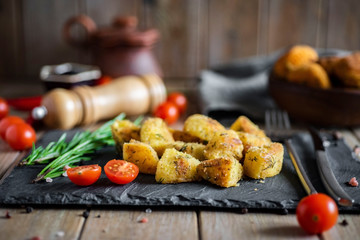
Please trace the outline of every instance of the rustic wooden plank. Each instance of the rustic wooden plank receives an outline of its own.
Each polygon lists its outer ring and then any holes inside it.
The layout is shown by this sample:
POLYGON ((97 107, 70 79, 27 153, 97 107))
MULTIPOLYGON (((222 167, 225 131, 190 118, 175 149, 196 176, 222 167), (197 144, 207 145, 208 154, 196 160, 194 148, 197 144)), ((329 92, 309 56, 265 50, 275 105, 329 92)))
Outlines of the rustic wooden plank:
MULTIPOLYGON (((0 57, 0 76, 14 77, 18 77, 22 75, 23 60, 22 58, 22 46, 23 40, 21 32, 21 23, 20 25, 21 17, 21 0, 15 0, 13 1, 1 1, 0 12, 0 31, 3 33, 0 39, 1 52, 0 57)), ((6 79, 1 79, 0 81, 4 81, 6 79)))
POLYGON ((290 45, 297 44, 307 44, 313 46, 318 46, 317 39, 318 26, 320 21, 319 9, 321 0, 307 0, 303 1, 293 0, 276 0, 269 2, 270 19, 269 20, 269 41, 268 45, 269 47, 268 51, 271 52, 290 45))
POLYGON ((243 0, 239 1, 233 0, 220 1, 214 0, 209 0, 209 64, 212 66, 225 63, 235 59, 242 58, 250 56, 257 55, 259 34, 258 30, 259 24, 259 1, 249 1, 243 0))
POLYGON ((204 50, 206 42, 206 34, 202 32, 208 30, 201 25, 204 23, 201 14, 204 9, 204 0, 175 0, 173 1, 161 0, 155 1, 146 1, 144 12, 147 22, 146 26, 157 28, 160 32, 161 38, 154 51, 162 69, 165 77, 184 77, 184 78, 197 76, 199 68, 199 62, 203 61, 203 54, 207 54, 204 50))
POLYGON ((320 238, 326 240, 345 239, 358 239, 359 237, 360 219, 360 215, 356 215, 344 214, 345 215, 340 215, 338 219, 338 224, 336 224, 333 228, 326 232, 321 235, 324 237, 320 238))
POLYGON ((16 151, 13 151, 4 140, 0 139, 0 183, 2 178, 8 169, 20 155, 20 152, 16 151))
POLYGON ((360 5, 358 0, 339 1, 333 0, 329 0, 329 22, 327 40, 327 48, 337 48, 351 50, 360 50, 360 27, 359 29, 360 15, 358 14, 360 11, 360 5))
POLYGON ((122 16, 136 16, 139 18, 139 22, 143 20, 140 18, 138 8, 140 7, 137 5, 141 4, 140 0, 134 0, 136 1, 130 0, 86 0, 84 8, 80 10, 94 20, 98 27, 109 27, 115 17, 122 16))
POLYGON ((62 33, 62 29, 65 22, 71 17, 78 14, 78 7, 76 1, 68 1, 56 0, 52 1, 36 0, 30 1, 23 1, 23 24, 25 44, 24 54, 25 58, 25 65, 26 75, 38 78, 40 70, 43 65, 56 64, 71 61, 76 62, 78 58, 78 54, 79 50, 70 46, 63 40, 62 33))
POLYGON ((291 214, 287 215, 263 214, 259 213, 255 214, 242 214, 227 212, 215 212, 201 211, 199 217, 199 225, 201 238, 204 240, 211 239, 211 240, 218 239, 236 239, 234 238, 243 239, 318 239, 318 236, 309 236, 299 227, 295 215, 291 214))
POLYGON ((88 218, 87 219, 81 239, 91 240, 92 239, 172 239, 176 240, 191 239, 199 239, 198 235, 196 213, 191 211, 152 211, 151 213, 147 213, 147 211, 133 210, 92 210, 88 218), (149 221, 145 223, 140 221, 145 218, 149 221))
POLYGON ((2 239, 14 240, 21 239, 30 239, 33 237, 37 236, 41 239, 78 239, 84 222, 84 218, 82 214, 84 210, 58 210, 36 209, 27 214, 25 209, 2 209, 0 211, 0 230, 2 239), (10 212, 11 218, 5 218, 6 212, 10 212))

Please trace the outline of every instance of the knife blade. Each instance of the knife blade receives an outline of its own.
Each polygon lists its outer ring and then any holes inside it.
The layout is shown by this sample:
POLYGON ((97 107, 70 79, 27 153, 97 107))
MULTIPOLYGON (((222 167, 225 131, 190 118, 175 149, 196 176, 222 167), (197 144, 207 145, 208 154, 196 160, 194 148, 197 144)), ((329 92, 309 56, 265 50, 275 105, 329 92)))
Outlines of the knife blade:
POLYGON ((323 139, 319 132, 316 128, 312 126, 308 128, 314 144, 316 159, 317 166, 320 176, 321 180, 329 194, 337 201, 339 205, 344 206, 353 206, 354 201, 343 189, 338 182, 331 168, 328 154, 326 150, 330 143, 327 139, 323 139))

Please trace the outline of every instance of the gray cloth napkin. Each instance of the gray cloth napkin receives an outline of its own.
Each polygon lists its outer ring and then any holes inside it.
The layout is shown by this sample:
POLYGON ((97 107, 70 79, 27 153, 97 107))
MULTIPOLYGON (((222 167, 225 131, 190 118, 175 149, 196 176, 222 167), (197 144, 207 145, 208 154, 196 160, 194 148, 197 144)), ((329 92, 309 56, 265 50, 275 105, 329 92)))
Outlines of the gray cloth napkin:
MULTIPOLYGON (((256 122, 264 122, 265 110, 278 107, 269 94, 267 87, 269 74, 276 60, 285 53, 289 49, 283 49, 266 56, 258 56, 240 60, 236 60, 230 63, 218 66, 208 70, 204 70, 200 73, 200 77, 199 89, 201 100, 202 113, 218 120, 226 124, 230 123, 238 116, 242 114, 247 116, 252 120, 256 122)), ((332 56, 337 55, 339 56, 348 54, 351 52, 334 49, 316 49, 320 56, 332 56)))

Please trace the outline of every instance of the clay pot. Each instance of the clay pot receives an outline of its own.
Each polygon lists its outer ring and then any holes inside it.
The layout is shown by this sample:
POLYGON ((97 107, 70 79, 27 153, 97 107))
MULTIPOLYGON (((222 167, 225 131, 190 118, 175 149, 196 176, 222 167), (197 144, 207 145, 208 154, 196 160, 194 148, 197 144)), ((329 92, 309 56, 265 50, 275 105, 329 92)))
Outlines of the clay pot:
POLYGON ((63 28, 63 36, 68 43, 79 48, 90 48, 93 54, 94 64, 100 68, 103 75, 108 75, 112 77, 118 77, 128 75, 142 75, 152 73, 162 76, 162 72, 153 54, 152 49, 154 45, 159 39, 159 32, 155 29, 150 29, 143 31, 137 30, 137 18, 132 16, 128 17, 119 17, 115 19, 110 27, 98 29, 94 21, 86 15, 81 15, 72 18, 67 21, 63 28), (81 40, 74 38, 71 34, 71 28, 77 23, 86 30, 87 35, 85 39, 81 40))

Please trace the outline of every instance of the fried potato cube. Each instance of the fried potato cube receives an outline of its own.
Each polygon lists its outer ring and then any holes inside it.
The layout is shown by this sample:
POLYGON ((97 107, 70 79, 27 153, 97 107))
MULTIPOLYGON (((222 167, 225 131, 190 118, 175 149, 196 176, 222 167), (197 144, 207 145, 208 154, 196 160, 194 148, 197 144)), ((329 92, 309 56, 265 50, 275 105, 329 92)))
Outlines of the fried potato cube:
POLYGON ((118 153, 121 154, 122 152, 124 143, 129 142, 131 139, 140 140, 140 127, 136 125, 132 122, 128 120, 116 120, 111 126, 112 136, 115 142, 115 146, 118 153))
POLYGON ((157 166, 159 159, 156 152, 155 151, 150 145, 135 140, 131 140, 129 143, 125 143, 123 146, 123 159, 129 162, 131 162, 138 166, 141 173, 150 174, 151 174, 155 175, 157 166))
POLYGON ((243 156, 242 151, 243 153, 243 145, 236 132, 232 130, 227 130, 223 131, 219 131, 215 133, 209 142, 206 146, 204 153, 206 159, 212 159, 225 157, 226 158, 231 158, 235 159, 239 161, 241 160, 243 156))
POLYGON ((158 163, 156 172, 155 176, 155 180, 160 183, 176 183, 187 182, 198 181, 202 178, 198 174, 196 170, 197 167, 200 163, 200 161, 196 159, 189 154, 184 153, 180 152, 173 148, 169 149, 166 149, 164 153, 158 163))
POLYGON ((242 177, 243 173, 243 169, 241 164, 237 160, 224 158, 219 158, 217 159, 212 159, 204 161, 199 164, 197 168, 198 173, 203 179, 208 181, 219 186, 228 188, 229 187, 237 186, 237 184, 242 177))
POLYGON ((174 140, 166 124, 162 119, 158 118, 148 118, 142 125, 140 132, 140 136, 141 142, 143 142, 149 144, 158 154, 160 157, 164 150, 164 144, 171 143, 169 142, 174 142, 174 140))
POLYGON ((294 70, 289 72, 288 77, 288 81, 291 82, 304 85, 315 88, 320 88, 327 89, 331 87, 331 83, 327 73, 326 72, 324 68, 320 65, 316 63, 310 63, 307 65, 305 65, 294 70))
POLYGON ((201 161, 205 159, 204 154, 205 145, 198 143, 188 143, 180 141, 174 141, 176 142, 164 143, 162 145, 158 145, 158 156, 162 156, 165 150, 170 148, 174 148, 179 151, 182 152, 192 155, 192 156, 201 161))
POLYGON ((251 147, 246 153, 243 166, 244 170, 244 174, 249 177, 255 179, 264 179, 267 177, 271 177, 279 174, 282 168, 284 151, 283 145, 279 143, 272 143, 262 147, 251 147))
POLYGON ((262 130, 254 123, 247 117, 242 115, 243 116, 239 116, 235 122, 231 125, 230 129, 236 131, 240 131, 245 132, 256 135, 260 137, 264 137, 265 138, 267 137, 264 131, 262 130))
POLYGON ((190 116, 185 120, 184 125, 184 132, 201 139, 201 141, 206 142, 210 141, 214 133, 218 131, 222 131, 226 128, 216 120, 204 115, 199 114, 195 114, 190 116))
POLYGON ((267 137, 260 137, 256 135, 250 133, 244 132, 237 132, 238 135, 240 140, 241 140, 244 147, 243 151, 243 155, 244 157, 247 151, 250 147, 259 147, 270 144, 271 142, 271 140, 267 137))
POLYGON ((202 143, 201 139, 198 137, 192 135, 188 133, 181 130, 173 129, 169 128, 169 129, 172 134, 175 141, 190 142, 202 143))
POLYGON ((202 161, 205 159, 204 152, 206 146, 202 144, 198 143, 190 143, 178 141, 173 142, 175 143, 170 143, 168 148, 174 148, 179 151, 182 152, 189 154, 195 158, 201 161, 202 161))

